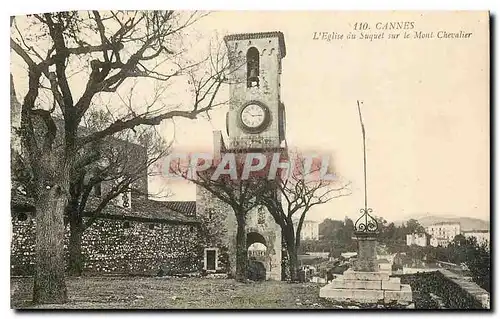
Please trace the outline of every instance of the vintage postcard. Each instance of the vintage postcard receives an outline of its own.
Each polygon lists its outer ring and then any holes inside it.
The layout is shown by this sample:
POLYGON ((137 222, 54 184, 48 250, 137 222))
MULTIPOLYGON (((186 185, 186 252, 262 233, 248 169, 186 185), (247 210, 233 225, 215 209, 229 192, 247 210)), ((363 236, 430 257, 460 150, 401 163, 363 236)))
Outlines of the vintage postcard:
POLYGON ((117 11, 36 12, 10 18, 11 166, 11 307, 17 309, 302 309, 316 310, 385 309, 490 309, 490 15, 487 11, 117 11))

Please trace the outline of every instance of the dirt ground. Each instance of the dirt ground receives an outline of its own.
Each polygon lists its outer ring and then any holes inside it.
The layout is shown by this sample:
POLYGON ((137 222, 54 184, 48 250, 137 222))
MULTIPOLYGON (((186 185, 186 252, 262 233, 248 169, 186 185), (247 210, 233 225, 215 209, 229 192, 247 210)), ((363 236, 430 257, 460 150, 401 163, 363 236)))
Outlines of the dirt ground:
POLYGON ((53 305, 33 306, 31 302, 32 288, 32 278, 12 278, 11 283, 11 308, 50 308, 73 309, 129 309, 133 308, 148 309, 208 309, 238 309, 278 308, 282 309, 293 308, 309 309, 330 308, 344 308, 332 304, 325 300, 319 298, 319 290, 322 285, 311 283, 291 283, 271 281, 267 281, 244 284, 228 279, 182 278, 95 277, 84 277, 80 278, 67 278, 69 302, 62 305, 53 305))

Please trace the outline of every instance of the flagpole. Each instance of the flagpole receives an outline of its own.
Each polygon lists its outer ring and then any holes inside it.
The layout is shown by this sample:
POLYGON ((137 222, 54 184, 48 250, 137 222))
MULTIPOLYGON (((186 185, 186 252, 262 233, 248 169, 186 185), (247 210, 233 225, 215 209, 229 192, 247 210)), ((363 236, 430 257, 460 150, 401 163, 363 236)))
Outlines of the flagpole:
POLYGON ((368 207, 367 202, 367 184, 366 163, 366 148, 365 133, 365 129, 360 108, 360 102, 361 101, 357 100, 357 104, 359 117, 362 131, 363 143, 363 159, 364 179, 364 205, 365 211, 366 211, 368 207))

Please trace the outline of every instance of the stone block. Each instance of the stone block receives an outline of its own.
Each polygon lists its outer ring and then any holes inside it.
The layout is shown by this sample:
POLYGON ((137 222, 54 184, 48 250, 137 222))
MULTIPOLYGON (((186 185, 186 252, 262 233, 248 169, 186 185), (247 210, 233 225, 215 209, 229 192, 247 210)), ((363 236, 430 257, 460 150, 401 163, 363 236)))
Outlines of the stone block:
POLYGON ((392 302, 394 301, 402 303, 407 302, 411 302, 412 300, 412 293, 411 289, 409 285, 403 285, 405 284, 401 285, 401 290, 397 291, 385 290, 384 293, 384 301, 387 302, 392 302))
POLYGON ((384 299, 384 292, 381 290, 352 289, 345 289, 333 288, 330 284, 320 289, 320 294, 319 294, 321 298, 326 298, 339 301, 352 300, 352 301, 368 303, 377 302, 384 299))
POLYGON ((378 272, 360 272, 349 269, 343 273, 343 278, 346 280, 353 280, 374 281, 380 281, 389 280, 389 275, 388 273, 378 272))
POLYGON ((352 299, 357 301, 364 302, 375 302, 384 299, 384 294, 382 290, 365 290, 353 289, 353 297, 352 299))
POLYGON ((327 298, 337 300, 342 300, 351 299, 352 297, 352 290, 343 289, 339 288, 335 288, 330 283, 326 286, 321 288, 319 294, 320 298, 327 298))
POLYGON ((331 283, 332 288, 345 289, 365 289, 380 290, 381 288, 381 281, 377 281, 357 280, 347 280, 343 277, 339 277, 339 278, 334 279, 331 283))
POLYGON ((352 289, 379 290, 381 289, 381 282, 383 281, 378 281, 372 280, 374 281, 364 280, 344 280, 344 284, 345 288, 352 289))
POLYGON ((344 289, 345 287, 345 279, 344 281, 343 276, 339 276, 331 281, 331 282, 328 286, 332 287, 330 288, 344 289))
POLYGON ((388 263, 381 263, 377 266, 379 266, 379 270, 377 270, 381 272, 388 273, 390 276, 392 273, 392 265, 388 263))
POLYGON ((382 281, 382 289, 384 290, 388 290, 397 291, 401 290, 401 286, 400 279, 399 277, 392 277, 394 278, 389 278, 389 280, 387 281, 382 281))

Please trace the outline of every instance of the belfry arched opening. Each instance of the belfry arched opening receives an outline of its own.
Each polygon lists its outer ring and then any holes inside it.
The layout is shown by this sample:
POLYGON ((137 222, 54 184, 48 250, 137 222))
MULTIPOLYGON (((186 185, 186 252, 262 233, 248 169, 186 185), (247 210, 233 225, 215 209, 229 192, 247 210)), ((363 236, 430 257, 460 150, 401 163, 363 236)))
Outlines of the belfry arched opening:
POLYGON ((266 280, 266 267, 265 267, 268 257, 267 252, 267 248, 265 238, 260 234, 256 232, 252 232, 247 234, 247 247, 248 259, 247 278, 251 280, 258 281, 266 280))

